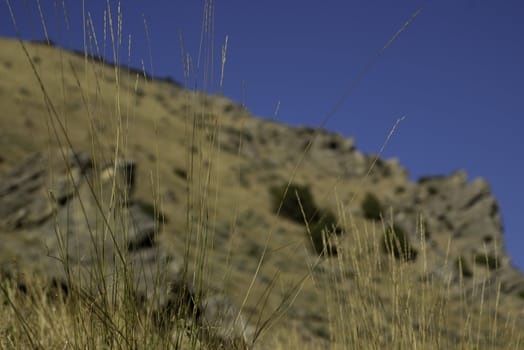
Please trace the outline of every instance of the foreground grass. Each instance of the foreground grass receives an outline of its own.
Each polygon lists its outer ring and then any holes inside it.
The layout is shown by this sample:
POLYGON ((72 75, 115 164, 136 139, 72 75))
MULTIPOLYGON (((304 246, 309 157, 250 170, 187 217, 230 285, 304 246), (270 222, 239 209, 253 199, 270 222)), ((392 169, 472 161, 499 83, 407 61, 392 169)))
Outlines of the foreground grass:
MULTIPOLYGON (((498 311, 498 299, 485 299, 482 290, 470 297, 457 295, 438 282, 430 280, 421 282, 410 265, 399 265, 393 256, 374 255, 373 250, 378 248, 380 242, 373 241, 373 234, 362 233, 362 246, 356 245, 345 253, 341 251, 337 257, 328 259, 311 267, 311 274, 306 277, 320 285, 316 292, 326 291, 324 307, 329 316, 328 343, 312 333, 309 338, 284 319, 276 323, 287 326, 270 328, 256 344, 257 349, 316 349, 320 348, 343 349, 381 349, 385 347, 395 349, 519 349, 522 345, 522 333, 516 316, 498 311), (383 281, 377 284, 378 272, 383 275, 383 281)), ((155 318, 147 309, 136 305, 125 293, 93 298, 79 290, 63 295, 62 290, 33 277, 23 290, 10 279, 2 280, 0 298, 0 346, 4 349, 86 349, 221 349, 222 343, 203 338, 201 331, 187 316, 173 315, 173 321, 168 328, 159 328, 155 318), (107 303, 106 297, 111 297, 111 302, 107 303)), ((238 348, 230 344, 228 348, 238 348)), ((272 289, 269 293, 279 292, 272 289)))

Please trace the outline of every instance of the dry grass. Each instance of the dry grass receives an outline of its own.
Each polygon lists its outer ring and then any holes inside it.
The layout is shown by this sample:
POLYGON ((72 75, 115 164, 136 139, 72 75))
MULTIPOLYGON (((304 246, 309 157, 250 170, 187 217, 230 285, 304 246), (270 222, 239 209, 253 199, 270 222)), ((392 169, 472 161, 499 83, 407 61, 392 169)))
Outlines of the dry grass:
MULTIPOLYGON (((7 167, 31 151, 58 146, 91 152, 99 164, 131 155, 139 165, 137 177, 146 180, 137 187, 136 197, 152 204, 169 218, 160 239, 184 260, 193 285, 204 292, 216 288, 226 291, 255 325, 259 337, 255 346, 271 349, 518 349, 522 347, 522 320, 510 311, 512 304, 501 299, 497 287, 488 297, 487 287, 457 294, 448 283, 425 277, 424 264, 401 263, 381 250, 382 223, 352 217, 347 209, 373 186, 360 181, 340 183, 339 179, 317 182, 319 171, 303 161, 311 143, 306 147, 299 161, 285 163, 270 174, 280 180, 315 183, 312 194, 321 201, 320 205, 337 209, 339 219, 348 234, 338 242, 339 252, 335 258, 318 258, 310 251, 307 237, 299 226, 272 215, 268 190, 252 192, 259 185, 269 186, 268 181, 257 179, 264 170, 250 171, 250 164, 238 156, 244 151, 241 132, 233 153, 224 151, 221 138, 227 128, 249 128, 250 116, 244 109, 231 107, 231 102, 224 98, 181 89, 166 82, 153 82, 143 74, 103 65, 50 47, 0 39, 3 52, 0 75, 16 69, 16 80, 0 80, 2 107, 7 113, 1 125, 11 124, 10 130, 3 128, 5 162, 0 167, 7 167), (43 119, 32 115, 38 110, 47 112, 43 119), (240 203, 248 207, 266 210, 248 211, 240 203), (175 192, 177 199, 165 199, 175 192)), ((213 340, 204 342, 198 328, 187 314, 183 325, 181 315, 169 315, 173 320, 168 329, 159 328, 151 311, 136 304, 131 298, 133 286, 128 283, 134 271, 127 269, 125 255, 115 256, 121 268, 111 283, 120 287, 103 289, 99 295, 90 295, 81 286, 71 289, 67 296, 35 277, 27 275, 29 290, 21 290, 12 279, 4 279, 0 285, 0 347, 4 349, 214 349, 220 345, 213 340)), ((107 219, 91 233, 96 238, 111 231, 112 221, 107 219)), ((98 55, 100 46, 115 43, 99 43, 93 37, 85 48, 98 55)), ((420 231, 420 258, 425 260, 424 231, 420 231)), ((118 35, 117 14, 113 12, 112 35, 118 35)), ((110 198, 118 197, 116 181, 109 190, 110 198)), ((185 80, 195 79, 187 69, 185 80)), ((105 283, 94 275, 93 284, 105 283)), ((204 81, 199 84, 204 89, 212 82, 204 81)), ((377 185, 393 188, 393 182, 377 185)), ((71 276, 70 285, 75 286, 75 276, 71 276)), ((98 193, 104 199, 108 193, 98 193)), ((123 204, 128 198, 118 198, 123 204)))

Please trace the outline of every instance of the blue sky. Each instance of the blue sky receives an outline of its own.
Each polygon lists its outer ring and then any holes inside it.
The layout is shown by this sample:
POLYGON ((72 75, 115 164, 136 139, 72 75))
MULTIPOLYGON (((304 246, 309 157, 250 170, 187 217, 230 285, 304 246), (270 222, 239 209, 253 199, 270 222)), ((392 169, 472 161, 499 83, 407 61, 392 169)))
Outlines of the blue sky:
MULTIPOLYGON (((239 102, 245 101, 253 114, 271 119, 280 101, 278 120, 293 125, 317 126, 389 39, 421 5, 425 9, 376 62, 326 125, 327 129, 355 137, 357 147, 367 153, 377 152, 397 118, 406 116, 383 153, 383 157, 398 157, 413 179, 429 174, 448 174, 459 169, 467 170, 471 179, 480 176, 486 178, 500 203, 505 231, 506 247, 515 265, 524 271, 524 223, 521 219, 524 193, 523 177, 524 85, 524 4, 520 1, 385 1, 359 1, 335 0, 317 1, 273 0, 259 1, 232 0, 216 1, 214 9, 214 80, 209 86, 195 85, 210 91, 217 91, 220 68, 220 50, 227 34, 228 45, 223 94, 239 102)), ((122 4, 124 41, 132 34, 131 64, 140 68, 142 59, 147 69, 153 65, 153 75, 168 76, 183 82, 180 37, 182 32, 185 49, 196 65, 201 31, 204 1, 160 1, 147 2, 126 1, 122 4), (150 35, 151 63, 144 22, 145 17, 150 35)), ((63 46, 82 50, 83 40, 80 1, 65 1, 71 28, 66 29, 60 0, 56 11, 52 1, 41 1, 51 39, 63 46)), ((43 38, 36 2, 12 0, 22 38, 43 38)), ((103 35, 105 0, 87 4, 100 42, 103 35)), ((16 35, 3 0, 0 4, 0 36, 16 35)), ((120 52, 127 64, 127 47, 120 52)))

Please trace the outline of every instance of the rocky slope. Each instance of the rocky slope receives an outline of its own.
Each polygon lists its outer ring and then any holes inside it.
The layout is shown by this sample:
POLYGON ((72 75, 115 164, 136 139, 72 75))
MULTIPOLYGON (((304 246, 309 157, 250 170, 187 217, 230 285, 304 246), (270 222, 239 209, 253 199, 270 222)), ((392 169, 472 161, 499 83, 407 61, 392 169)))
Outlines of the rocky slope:
MULTIPOLYGON (((370 294, 387 303, 391 283, 384 271, 392 264, 403 265, 416 283, 430 281, 435 288, 447 291, 449 312, 453 314, 455 300, 475 299, 480 289, 487 299, 497 302, 498 312, 516 311, 519 323, 524 309, 524 276, 513 267, 504 249, 503 230, 498 205, 484 179, 468 181, 466 172, 459 171, 446 176, 426 177, 413 184, 396 159, 383 160, 359 151, 351 138, 305 127, 295 128, 251 116, 246 110, 226 98, 189 92, 168 81, 144 81, 136 71, 120 70, 120 91, 115 91, 115 67, 84 60, 83 56, 40 44, 25 44, 46 90, 43 94, 18 42, 0 38, 0 232, 0 266, 5 275, 16 276, 20 270, 43 273, 66 289, 69 281, 59 260, 66 257, 79 277, 90 271, 82 268, 96 257, 89 234, 101 219, 99 212, 110 213, 118 208, 124 220, 113 219, 108 225, 135 264, 164 263, 167 273, 166 283, 185 285, 179 278, 184 258, 198 260, 198 250, 203 247, 196 237, 209 235, 209 288, 227 294, 255 327, 258 315, 268 316, 281 305, 288 291, 301 282, 301 292, 287 308, 286 321, 297 327, 304 338, 322 342, 332 336, 324 304, 330 281, 336 280, 338 287, 354 297, 352 290, 359 269, 349 265, 342 276, 330 268, 337 257, 324 256, 311 272, 311 266, 318 257, 305 233, 303 224, 275 214, 270 189, 290 181, 308 187, 317 205, 336 213, 341 234, 332 236, 339 257, 375 251, 363 269, 371 275, 370 294), (389 225, 404 233, 412 253, 407 259, 392 259, 375 247, 389 225), (114 170, 120 177, 122 204, 114 198, 114 170), (261 300, 268 286, 279 287, 263 304, 261 300), (57 236, 57 226, 69 243, 65 250, 57 236), (115 153, 128 161, 110 161, 115 153), (186 256, 187 245, 194 249, 186 256)), ((139 298, 147 299, 151 275, 137 276, 139 298)), ((458 315, 456 321, 442 326, 449 339, 460 338, 456 326, 462 322, 458 315)), ((107 254, 112 255, 112 241, 100 241, 107 254)), ((80 283, 87 284, 89 279, 81 276, 80 283)))

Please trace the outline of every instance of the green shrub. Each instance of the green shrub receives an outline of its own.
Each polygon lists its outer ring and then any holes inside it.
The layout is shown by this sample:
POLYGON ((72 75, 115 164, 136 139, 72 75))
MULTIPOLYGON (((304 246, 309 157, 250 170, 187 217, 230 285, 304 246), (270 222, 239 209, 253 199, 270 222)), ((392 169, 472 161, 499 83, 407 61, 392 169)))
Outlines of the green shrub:
POLYGON ((144 213, 160 223, 167 223, 168 221, 166 217, 154 204, 148 202, 140 201, 142 200, 138 200, 134 202, 142 211, 144 213))
POLYGON ((497 270, 500 265, 499 266, 499 261, 497 257, 492 255, 488 255, 481 253, 483 254, 479 254, 475 255, 474 260, 476 264, 482 266, 486 267, 491 270, 497 270))
POLYGON ((179 177, 185 180, 187 180, 188 176, 187 171, 185 169, 179 168, 174 168, 174 173, 179 177))
POLYGON ((438 188, 435 186, 429 185, 431 186, 428 186, 427 190, 429 195, 434 195, 438 194, 438 188))
POLYGON ((331 245, 329 238, 334 234, 339 235, 343 232, 338 225, 335 215, 331 211, 325 210, 327 211, 320 211, 313 220, 309 227, 310 229, 313 247, 316 253, 320 255, 327 255, 334 256, 338 254, 335 246, 331 245), (327 246, 323 243, 325 239, 327 246))
POLYGON ((291 183, 284 199, 283 197, 287 184, 283 184, 282 186, 275 186, 270 188, 271 199, 274 210, 277 211, 282 202, 282 206, 280 212, 281 216, 299 223, 304 223, 304 218, 300 206, 302 206, 307 221, 314 215, 317 210, 313 197, 308 186, 303 186, 291 183))
POLYGON ((276 212, 281 204, 280 215, 301 224, 305 224, 304 215, 309 227, 313 248, 318 255, 336 255, 336 248, 328 244, 328 247, 324 247, 324 240, 323 236, 326 235, 326 241, 329 241, 329 237, 333 234, 341 235, 342 231, 338 225, 336 217, 330 210, 320 209, 316 206, 312 195, 309 186, 303 186, 291 183, 284 199, 283 197, 287 184, 281 186, 275 186, 270 188, 270 192, 273 208, 276 212), (301 205, 303 210, 302 214, 301 205))
POLYGON ((367 193, 363 200, 361 204, 361 208, 366 219, 376 220, 380 220, 382 216, 382 209, 381 205, 379 201, 375 195, 371 193, 367 193))
POLYGON ((235 108, 235 105, 233 103, 229 103, 227 104, 223 107, 223 111, 224 113, 228 113, 232 112, 235 108))
POLYGON ((337 254, 337 249, 335 245, 329 239, 331 235, 330 231, 324 226, 316 225, 310 228, 311 232, 311 238, 313 246, 314 251, 319 255, 336 256, 337 254))
POLYGON ((406 192, 406 188, 403 186, 397 186, 395 189, 395 193, 397 194, 401 194, 406 192))
POLYGON ((138 97, 144 97, 145 95, 145 91, 142 89, 138 87, 135 90, 135 95, 138 97))
POLYGON ((319 225, 328 229, 332 233, 338 235, 342 235, 342 230, 338 224, 338 220, 332 211, 325 209, 319 210, 312 220, 312 224, 319 225))
POLYGON ((383 248, 384 252, 390 255, 392 254, 396 259, 404 261, 412 261, 416 259, 417 255, 417 251, 410 246, 408 237, 404 230, 400 226, 394 225, 390 226, 385 230, 383 238, 383 248))
POLYGON ((418 184, 422 184, 435 180, 437 180, 443 179, 447 176, 443 175, 431 175, 429 176, 422 176, 418 178, 417 182, 418 184))
POLYGON ((522 290, 518 292, 517 295, 519 298, 524 299, 524 290, 522 290))
POLYGON ((459 256, 456 260, 456 267, 460 274, 464 277, 469 278, 473 276, 473 272, 471 268, 464 257, 463 256, 459 256))

